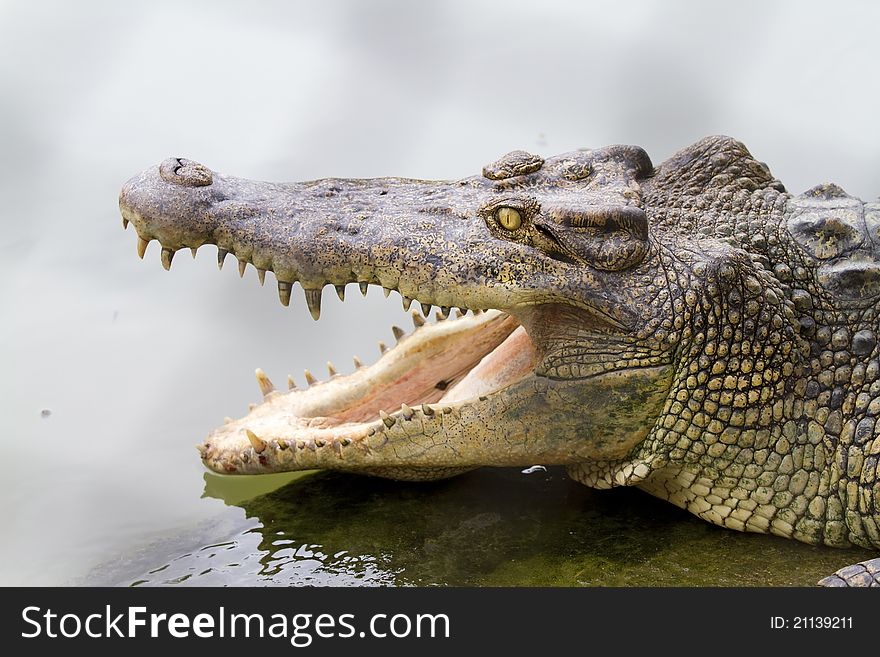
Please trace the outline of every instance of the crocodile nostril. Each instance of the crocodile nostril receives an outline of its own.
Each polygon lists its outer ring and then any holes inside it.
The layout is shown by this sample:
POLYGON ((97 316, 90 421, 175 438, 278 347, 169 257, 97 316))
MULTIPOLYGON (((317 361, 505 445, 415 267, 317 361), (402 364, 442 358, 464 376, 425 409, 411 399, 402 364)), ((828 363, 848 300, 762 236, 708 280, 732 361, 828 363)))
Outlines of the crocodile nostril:
POLYGON ((183 186, 192 187, 209 186, 213 183, 212 172, 208 168, 197 162, 182 158, 169 158, 162 162, 159 168, 159 173, 163 180, 183 186))

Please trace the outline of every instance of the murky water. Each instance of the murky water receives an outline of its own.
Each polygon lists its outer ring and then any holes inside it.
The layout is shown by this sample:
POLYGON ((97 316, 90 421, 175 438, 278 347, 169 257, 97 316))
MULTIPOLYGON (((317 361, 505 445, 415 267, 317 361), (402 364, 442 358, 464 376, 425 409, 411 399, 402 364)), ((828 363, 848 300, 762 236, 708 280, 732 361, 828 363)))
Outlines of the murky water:
MULTIPOLYGON (((409 484, 331 473, 308 474, 273 492, 238 503, 245 515, 222 529, 212 528, 210 543, 196 543, 177 554, 174 542, 104 568, 85 581, 94 583, 140 585, 429 585, 488 586, 511 585, 550 586, 811 585, 838 567, 872 556, 865 550, 830 551, 764 535, 745 535, 717 528, 636 490, 594 491, 569 480, 560 468, 525 475, 515 470, 484 469, 444 482, 409 484)), ((223 495, 228 478, 206 475, 206 495, 223 495)))
POLYGON ((591 492, 558 474, 481 471, 444 483, 417 486, 326 474, 258 480, 206 477, 193 446, 226 415, 241 415, 258 394, 252 371, 259 365, 277 380, 334 362, 343 373, 355 353, 367 362, 378 355, 377 340, 391 341, 391 325, 407 322, 396 299, 351 294, 344 305, 326 298, 320 323, 311 322, 301 295, 282 308, 271 285, 261 289, 252 270, 240 282, 232 266, 218 274, 210 248, 193 261, 178 255, 171 274, 162 271, 154 243, 142 263, 135 255, 135 236, 121 229, 115 197, 127 177, 171 155, 190 157, 220 171, 269 181, 395 175, 444 179, 470 175, 506 151, 522 147, 545 155, 609 143, 639 143, 658 161, 706 134, 724 132, 742 139, 795 192, 829 179, 866 198, 876 196, 880 154, 875 63, 880 60, 880 7, 852 4, 823 5, 820 19, 797 3, 738 3, 730 8, 697 2, 596 3, 371 2, 259 3, 157 1, 117 3, 13 0, 0 3, 0 362, 0 464, 0 584, 134 583, 532 584, 732 584, 810 582, 860 555, 818 550, 776 539, 722 532, 635 491, 591 492))

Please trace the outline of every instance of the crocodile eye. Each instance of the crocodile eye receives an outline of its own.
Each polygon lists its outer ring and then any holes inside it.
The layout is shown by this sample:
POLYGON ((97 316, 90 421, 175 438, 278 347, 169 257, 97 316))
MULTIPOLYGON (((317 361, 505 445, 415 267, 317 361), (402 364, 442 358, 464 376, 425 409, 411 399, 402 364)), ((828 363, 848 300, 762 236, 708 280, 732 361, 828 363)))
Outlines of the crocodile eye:
POLYGON ((522 224, 522 218, 519 211, 510 207, 499 207, 495 213, 495 217, 498 223, 505 229, 509 231, 514 231, 520 228, 522 224))

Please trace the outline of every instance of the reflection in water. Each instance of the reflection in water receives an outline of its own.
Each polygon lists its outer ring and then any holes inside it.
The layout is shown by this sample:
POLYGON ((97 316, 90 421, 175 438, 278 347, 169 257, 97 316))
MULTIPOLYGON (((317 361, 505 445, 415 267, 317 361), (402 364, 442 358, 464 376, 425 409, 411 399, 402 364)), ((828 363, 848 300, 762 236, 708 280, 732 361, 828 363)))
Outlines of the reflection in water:
POLYGON ((280 489, 241 503, 247 515, 261 523, 225 540, 182 555, 128 583, 136 585, 520 585, 545 586, 596 585, 810 585, 840 566, 869 557, 867 551, 833 551, 762 535, 743 534, 716 528, 637 490, 594 491, 569 480, 561 470, 537 471, 527 476, 514 470, 483 469, 448 481, 421 484, 401 483, 327 472, 306 476, 280 489))

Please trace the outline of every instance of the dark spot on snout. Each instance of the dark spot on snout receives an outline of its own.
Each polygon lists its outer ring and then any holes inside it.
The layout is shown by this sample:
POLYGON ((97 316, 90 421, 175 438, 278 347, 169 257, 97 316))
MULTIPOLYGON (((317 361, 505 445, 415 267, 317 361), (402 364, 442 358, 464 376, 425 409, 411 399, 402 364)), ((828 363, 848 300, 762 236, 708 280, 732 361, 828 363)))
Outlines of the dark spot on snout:
POLYGON ((208 186, 212 184, 213 179, 211 170, 199 163, 194 161, 182 158, 168 158, 161 163, 159 169, 160 177, 165 181, 186 187, 195 187, 208 186))

